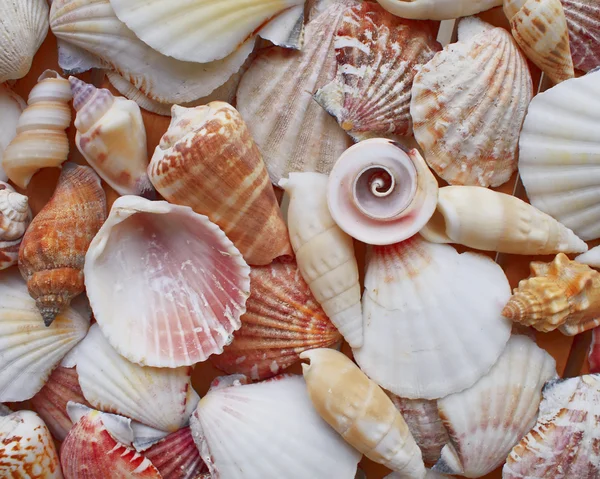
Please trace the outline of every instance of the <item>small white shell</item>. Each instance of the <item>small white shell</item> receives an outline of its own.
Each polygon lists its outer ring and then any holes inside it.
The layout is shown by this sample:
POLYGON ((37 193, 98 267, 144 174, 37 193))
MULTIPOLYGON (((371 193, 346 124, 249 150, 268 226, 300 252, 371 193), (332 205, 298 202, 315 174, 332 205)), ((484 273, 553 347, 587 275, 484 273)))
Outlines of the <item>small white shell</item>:
POLYGON ((575 260, 580 263, 586 264, 592 267, 596 268, 600 268, 600 246, 596 246, 588 251, 576 257, 575 260))
POLYGON ((25 101, 18 95, 2 84, 0 87, 0 181, 7 181, 8 179, 2 167, 3 155, 5 149, 16 135, 16 130, 19 118, 26 105, 25 101))
POLYGON ((398 16, 413 19, 423 19, 438 20, 453 19, 472 15, 492 8, 502 4, 502 0, 377 0, 385 9, 398 16))
POLYGON ((16 264, 18 259, 18 250, 24 234, 32 219, 32 214, 28 204, 28 198, 18 193, 8 184, 0 181, 0 270, 5 269, 16 264))

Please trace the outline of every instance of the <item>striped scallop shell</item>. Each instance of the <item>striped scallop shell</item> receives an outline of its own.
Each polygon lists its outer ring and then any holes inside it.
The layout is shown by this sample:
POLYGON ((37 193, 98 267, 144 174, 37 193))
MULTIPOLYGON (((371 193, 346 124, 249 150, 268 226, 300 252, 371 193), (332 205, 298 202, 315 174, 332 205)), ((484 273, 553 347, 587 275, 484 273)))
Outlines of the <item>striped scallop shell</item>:
POLYGON ((575 68, 586 72, 600 66, 600 2, 597 0, 561 0, 569 32, 570 48, 574 66, 575 68))

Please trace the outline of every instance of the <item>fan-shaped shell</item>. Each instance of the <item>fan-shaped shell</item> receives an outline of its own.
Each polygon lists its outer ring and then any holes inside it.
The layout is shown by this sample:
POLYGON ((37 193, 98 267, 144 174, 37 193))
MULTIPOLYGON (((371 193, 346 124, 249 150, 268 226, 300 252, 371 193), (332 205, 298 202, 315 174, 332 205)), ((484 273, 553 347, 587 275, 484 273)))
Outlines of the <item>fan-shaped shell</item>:
POLYGON ((25 101, 21 97, 10 90, 6 85, 2 84, 0 87, 0 181, 7 181, 8 178, 2 166, 4 151, 16 135, 16 131, 19 118, 26 105, 25 101))
POLYGON ((366 2, 345 11, 334 41, 337 64, 337 72, 335 80, 316 92, 315 99, 336 118, 340 126, 356 141, 371 137, 404 136, 412 134, 412 123, 409 110, 413 78, 423 64, 427 63, 441 47, 435 40, 435 24, 431 22, 420 22, 398 18, 387 12, 376 3, 366 2))
POLYGON ((211 389, 201 401, 191 420, 192 433, 197 446, 212 475, 224 479, 263 479, 267 477, 284 477, 288 479, 353 479, 361 456, 338 435, 314 410, 303 379, 297 376, 282 376, 255 384, 241 385, 238 376, 221 382, 220 386, 211 389))
POLYGON ((568 28, 570 49, 573 62, 575 68, 586 72, 600 66, 600 3, 595 0, 561 0, 568 28))
POLYGON ((599 178, 600 166, 600 70, 576 79, 570 79, 536 96, 530 104, 519 142, 519 171, 529 199, 533 205, 552 216, 571 229, 584 240, 600 238, 600 182, 599 178))
POLYGON ((238 251, 219 228, 206 217, 195 213, 188 207, 173 205, 163 202, 152 202, 139 197, 123 196, 114 203, 108 218, 90 246, 85 263, 85 283, 95 317, 112 347, 132 362, 155 367, 176 367, 195 364, 213 354, 222 352, 223 347, 231 342, 233 332, 241 327, 240 317, 245 311, 245 303, 249 293, 249 268, 238 251))
POLYGON ((458 254, 451 246, 429 243, 416 236, 399 244, 374 247, 367 263, 363 299, 364 343, 362 347, 353 350, 356 361, 366 374, 384 388, 401 397, 435 399, 464 389, 472 385, 489 371, 500 355, 510 335, 510 323, 501 316, 502 308, 510 294, 509 284, 501 268, 487 257, 472 253, 458 254))
POLYGON ((243 374, 254 380, 263 379, 276 375, 299 360, 299 354, 308 349, 328 347, 342 340, 341 336, 313 296, 302 276, 295 262, 276 262, 266 266, 252 267, 250 274, 250 296, 246 304, 246 312, 241 318, 242 328, 234 333, 234 340, 231 345, 227 346, 222 354, 212 356, 211 361, 220 369, 230 374, 235 373, 243 374))
POLYGON ((520 129, 532 96, 532 82, 527 62, 508 32, 501 28, 495 28, 474 17, 460 20, 458 43, 448 45, 423 67, 415 77, 412 91, 411 112, 415 137, 423 150, 425 159, 435 172, 450 184, 492 186, 498 186, 508 181, 517 166, 517 145, 520 129))
POLYGON ((424 19, 437 20, 454 19, 471 15, 487 10, 502 4, 502 0, 377 0, 386 10, 400 17, 414 19, 424 19))
POLYGON ((481 477, 490 472, 503 463, 512 448, 534 424, 541 397, 542 388, 546 382, 556 376, 556 365, 554 359, 545 351, 536 346, 532 340, 525 336, 516 335, 511 338, 498 361, 489 372, 472 387, 462 392, 453 394, 438 401, 438 409, 451 440, 442 451, 442 456, 435 467, 439 472, 458 474, 468 477, 481 477))
POLYGON ((5 269, 16 264, 18 260, 18 251, 25 232, 31 221, 32 216, 27 197, 18 193, 8 184, 0 181, 0 270, 5 269))

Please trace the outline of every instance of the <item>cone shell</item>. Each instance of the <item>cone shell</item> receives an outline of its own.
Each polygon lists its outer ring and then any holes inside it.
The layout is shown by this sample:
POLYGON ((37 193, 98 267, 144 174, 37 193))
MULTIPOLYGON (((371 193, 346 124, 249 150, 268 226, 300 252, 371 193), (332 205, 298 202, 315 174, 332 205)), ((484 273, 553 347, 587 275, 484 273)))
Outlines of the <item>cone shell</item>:
POLYGON ((595 374, 551 382, 544 388, 539 417, 534 427, 514 448, 508 457, 502 473, 504 479, 540 479, 595 478, 600 474, 600 457, 597 453, 597 445, 600 441, 598 419, 600 415, 600 375, 595 374))
POLYGON ((9 178, 19 187, 26 188, 34 174, 42 168, 51 167, 59 167, 67 158, 69 150, 68 140, 65 130, 71 123, 71 110, 68 104, 72 97, 69 82, 54 71, 48 70, 40 76, 38 83, 29 94, 28 105, 20 117, 17 126, 17 134, 5 150, 2 159, 2 165, 9 178))
POLYGON ((365 375, 348 357, 338 351, 327 349, 317 349, 302 353, 300 358, 309 360, 309 364, 302 364, 303 372, 309 395, 315 408, 322 418, 350 444, 370 459, 402 474, 407 478, 421 479, 425 474, 425 468, 420 451, 403 418, 385 392, 365 375))
POLYGON ((245 305, 249 292, 249 268, 238 251, 219 228, 206 217, 195 213, 190 208, 170 204, 163 201, 153 202, 134 196, 124 196, 115 201, 107 220, 90 246, 85 263, 86 288, 97 321, 112 347, 132 362, 147 366, 162 367, 188 366, 207 359, 212 354, 219 354, 232 339, 232 333, 241 327, 240 317, 245 311, 245 305))
POLYGON ((509 180, 517 165, 517 145, 520 129, 532 96, 532 80, 526 60, 507 31, 485 23, 474 17, 461 20, 459 26, 459 42, 447 46, 425 65, 415 77, 412 90, 411 111, 414 133, 428 163, 438 175, 451 184, 465 185, 498 186, 509 180))
POLYGON ((315 411, 309 397, 304 380, 297 376, 280 376, 260 383, 241 385, 239 376, 233 376, 219 381, 200 402, 190 422, 194 440, 213 477, 224 479, 263 479, 267 477, 284 477, 288 479, 353 479, 361 455, 345 442, 315 411))
POLYGON ((5 182, 8 178, 2 167, 3 161, 3 155, 4 151, 16 135, 16 131, 19 118, 26 105, 23 99, 18 95, 13 92, 5 85, 0 85, 0 181, 5 182))
POLYGON ((357 3, 351 0, 342 0, 332 4, 307 24, 302 52, 290 52, 277 48, 268 48, 261 50, 241 80, 237 94, 237 108, 248 124, 249 129, 263 156, 271 181, 276 184, 291 172, 310 171, 329 173, 334 163, 347 147, 350 140, 330 115, 313 100, 313 93, 334 79, 336 66, 333 44, 338 25, 346 8, 357 3))
POLYGON ((509 284, 501 268, 488 257, 472 253, 458 254, 451 246, 429 243, 417 236, 395 245, 373 248, 366 265, 365 292, 363 296, 364 342, 362 347, 354 350, 355 359, 363 371, 382 387, 401 397, 431 399, 439 398, 469 387, 487 373, 501 354, 510 335, 511 323, 501 316, 502 307, 510 295, 509 284), (440 316, 440 308, 445 311, 440 316))
POLYGON ((63 479, 56 449, 50 432, 40 417, 32 411, 19 411, 0 418, 0 476, 4 478, 45 479, 63 479))
POLYGON ((513 37, 530 60, 538 66, 555 84, 574 77, 574 72, 569 43, 569 34, 561 0, 503 0, 504 11, 510 22, 513 37))
POLYGON ((377 0, 386 10, 400 17, 414 19, 422 19, 437 20, 454 19, 471 15, 493 8, 502 4, 502 0, 377 0))
POLYGON ((587 245, 570 230, 548 215, 518 198, 481 187, 449 186, 440 189, 436 212, 427 225, 421 230, 421 234, 429 241, 443 243, 456 243, 480 250, 496 251, 504 253, 538 255, 562 252, 568 253, 587 251, 587 245))
POLYGON ((586 264, 595 268, 600 268, 600 246, 596 246, 588 251, 576 257, 574 260, 580 263, 586 264))
POLYGON ((548 353, 536 346, 532 340, 525 336, 516 335, 510 339, 503 353, 488 374, 481 379, 472 387, 460 393, 453 394, 438 401, 438 409, 451 440, 442 451, 442 456, 435 467, 439 472, 458 474, 468 477, 480 477, 489 473, 503 463, 512 448, 534 424, 541 399, 542 388, 546 382, 556 376, 556 365, 554 360, 548 353))
POLYGON ((229 374, 236 373, 244 374, 254 380, 264 379, 276 375, 299 360, 300 353, 309 349, 331 346, 341 341, 341 336, 312 295, 295 262, 289 263, 275 262, 267 266, 253 267, 250 274, 250 296, 246 304, 246 312, 241 318, 242 328, 234 334, 234 340, 231 345, 227 346, 222 354, 211 357, 213 364, 229 374))
POLYGON ((33 299, 29 295, 25 284, 15 267, 0 273, 0 352, 0 402, 21 401, 31 398, 41 389, 53 370, 73 347, 86 336, 89 325, 89 316, 85 317, 71 307, 67 307, 56 319, 50 327, 46 327, 33 299))
POLYGON ((84 291, 83 265, 87 250, 92 240, 106 219, 106 197, 98 177, 91 168, 70 163, 64 166, 55 191, 50 200, 33 220, 22 241, 19 253, 19 268, 23 277, 26 281, 30 295, 34 298, 46 324, 51 324, 55 317, 70 304, 71 300, 84 291))
POLYGON ((560 252, 551 263, 535 262, 530 263, 530 277, 521 281, 502 312, 505 317, 544 332, 552 331, 558 328, 565 335, 575 335, 600 325, 600 273, 587 266, 571 260, 560 252))
POLYGON ((585 240, 600 238, 600 182, 597 175, 600 170, 600 70, 580 78, 568 80, 536 96, 530 104, 519 142, 519 172, 532 205, 551 215, 585 240))
POLYGON ((16 264, 18 260, 18 250, 23 236, 31 221, 32 216, 27 197, 18 193, 8 184, 0 181, 0 270, 5 269, 16 264))
POLYGON ((250 265, 270 264, 274 258, 292 253, 286 228, 280 209, 259 151, 252 138, 245 123, 235 108, 224 102, 214 102, 207 105, 189 109, 174 106, 171 124, 155 151, 148 169, 151 181, 163 197, 172 203, 189 206, 198 213, 206 215, 215 223, 219 225, 240 251, 250 265))
POLYGON ((360 298, 361 292, 359 283, 358 268, 352 238, 341 230, 336 224, 329 211, 327 204, 327 176, 319 173, 291 173, 288 179, 284 179, 280 183, 290 197, 288 212, 288 224, 291 241, 302 276, 330 319, 351 346, 358 347, 362 344, 363 332, 360 298))
POLYGON ((575 68, 586 72, 600 66, 600 4, 595 0, 561 0, 568 28, 570 49, 573 62, 575 68))

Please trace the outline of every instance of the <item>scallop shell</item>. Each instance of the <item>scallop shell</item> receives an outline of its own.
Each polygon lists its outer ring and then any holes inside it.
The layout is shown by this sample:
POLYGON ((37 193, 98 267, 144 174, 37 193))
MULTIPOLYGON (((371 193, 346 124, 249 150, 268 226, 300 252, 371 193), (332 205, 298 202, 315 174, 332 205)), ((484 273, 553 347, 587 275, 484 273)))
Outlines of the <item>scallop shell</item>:
POLYGON ((301 359, 308 359, 309 363, 301 365, 309 394, 315 408, 322 418, 350 444, 370 459, 402 474, 407 479, 422 479, 425 474, 425 468, 420 451, 406 423, 392 402, 382 389, 372 381, 346 356, 338 351, 327 349, 318 349, 301 353, 301 359))
POLYGON ((227 346, 222 354, 212 356, 211 360, 216 367, 230 374, 235 373, 243 374, 254 380, 264 379, 276 375, 299 360, 299 356, 304 350, 331 346, 341 341, 341 336, 312 295, 295 262, 285 263, 276 261, 267 266, 252 267, 250 275, 250 296, 246 304, 246 312, 241 318, 242 328, 234 334, 234 340, 231 345, 227 346))
POLYGON ((241 385, 238 377, 234 376, 218 382, 200 402, 190 422, 194 440, 213 477, 224 479, 262 479, 266 477, 284 477, 288 479, 353 479, 361 456, 318 416, 312 405, 303 378, 296 376, 281 376, 256 384, 241 385))
POLYGON ((71 123, 71 109, 68 103, 72 97, 69 82, 53 71, 48 70, 39 77, 37 85, 31 90, 28 100, 28 105, 21 115, 17 124, 17 134, 5 150, 2 159, 2 165, 7 175, 18 187, 26 188, 32 177, 39 169, 47 167, 59 167, 67 158, 69 150, 68 140, 65 130, 71 123))
POLYGON ((397 143, 386 139, 370 139, 362 141, 347 150, 339 159, 330 174, 327 193, 329 209, 334 220, 340 228, 353 237, 368 244, 390 244, 405 240, 420 231, 432 216, 436 208, 438 193, 438 182, 419 153, 416 149, 406 150, 397 143))
POLYGON ((48 3, 44 0, 19 0, 17 1, 8 1, 0 3, 0 29, 2 36, 0 43, 0 83, 24 77, 30 70, 33 58, 48 33, 48 3))
POLYGON ((333 118, 314 101, 312 93, 334 79, 336 67, 333 45, 335 33, 346 7, 357 4, 352 0, 341 0, 333 4, 308 23, 305 33, 305 43, 301 52, 291 52, 276 48, 266 48, 260 51, 240 82, 237 94, 237 108, 248 124, 249 129, 263 156, 271 180, 275 185, 292 171, 316 171, 328 174, 335 161, 348 146, 349 139, 333 118))
POLYGON ((420 22, 398 18, 387 12, 376 3, 365 2, 345 11, 334 41, 337 63, 337 72, 335 80, 316 92, 314 99, 336 118, 340 126, 357 142, 368 138, 412 134, 412 122, 409 110, 413 78, 423 64, 427 63, 441 47, 435 40, 435 24, 431 22, 420 22))
POLYGON ((573 62, 575 68, 586 72, 600 66, 600 4, 595 0, 561 0, 568 28, 570 49, 573 62))
POLYGON ((302 276, 330 319, 351 346, 358 347, 363 343, 363 329, 360 299, 361 291, 357 264, 352 238, 343 232, 335 223, 327 206, 327 176, 319 173, 291 173, 288 179, 281 180, 280 184, 290 196, 290 202, 288 210, 288 224, 291 241, 302 276))
POLYGON ((571 229, 584 240, 600 238, 600 182, 597 177, 600 170, 600 70, 580 78, 568 80, 536 96, 530 104, 519 142, 519 172, 532 205, 549 214, 571 229))
POLYGON ((438 243, 456 243, 480 250, 496 251, 504 253, 537 255, 563 252, 568 253, 586 251, 588 247, 585 242, 578 238, 573 232, 551 217, 518 198, 482 187, 450 186, 440 189, 436 212, 430 221, 420 232, 427 240, 438 243))
POLYGON ((575 335, 600 325, 600 273, 587 266, 571 260, 560 252, 551 263, 535 262, 530 263, 530 277, 521 281, 501 313, 511 320, 544 332, 552 331, 558 328, 565 335, 575 335))
MULTIPOLYGON (((304 4, 304 0, 250 0, 242 3, 225 0, 214 0, 210 2, 194 1, 175 3, 170 0, 111 0, 110 2, 118 18, 122 21, 145 43, 162 54, 183 61, 204 63, 222 59, 238 49, 241 45, 258 32, 273 19, 287 10, 304 4)), ((298 17, 292 26, 302 19, 304 9, 294 9, 298 17)))
POLYGON ((223 84, 241 67, 253 49, 255 40, 250 40, 241 45, 236 52, 222 60, 206 64, 184 62, 165 56, 154 50, 143 42, 117 18, 108 0, 53 0, 50 13, 50 24, 52 31, 57 38, 65 41, 97 56, 105 67, 115 71, 151 99, 164 103, 181 103, 193 101, 206 96, 223 84))
POLYGON ((235 108, 224 102, 214 102, 207 105, 190 109, 174 106, 171 124, 155 150, 148 172, 152 183, 163 197, 172 203, 190 206, 195 212, 206 215, 221 228, 240 251, 248 263, 254 265, 270 264, 278 256, 291 255, 292 251, 285 223, 260 153, 251 136, 245 123, 235 108))
POLYGON ((459 42, 447 46, 425 65, 415 77, 412 91, 411 112, 415 137, 424 152, 425 159, 438 175, 451 184, 490 186, 498 186, 508 181, 517 166, 517 145, 520 129, 532 96, 532 82, 527 62, 508 32, 501 28, 495 28, 473 17, 459 21, 459 42))
POLYGON ((63 479, 59 462, 59 458, 51 435, 47 427, 38 415, 31 411, 18 411, 0 418, 0 476, 4 478, 43 479, 63 479))
POLYGON ((54 319, 71 301, 75 297, 84 291, 83 267, 85 255, 91 242, 106 218, 106 197, 98 177, 91 168, 70 163, 66 163, 62 171, 56 189, 51 199, 35 217, 23 238, 19 254, 19 268, 26 281, 30 295, 34 298, 46 325, 51 324, 54 319))
POLYGON ((598 418, 600 414, 600 376, 595 374, 551 382, 544 388, 539 417, 534 427, 511 452, 503 469, 503 479, 547 479, 594 478, 600 476, 600 457, 597 452, 597 445, 600 441, 598 418))
POLYGON ((105 89, 99 89, 74 77, 69 78, 73 95, 73 104, 76 111, 75 126, 77 130, 75 143, 86 160, 103 179, 122 196, 127 194, 152 196, 154 191, 146 172, 148 161, 146 142, 146 132, 139 106, 133 101, 120 97, 114 97, 111 92, 105 89))
POLYGON ((0 271, 16 264, 18 260, 18 250, 24 234, 31 221, 32 216, 27 197, 18 193, 8 184, 0 181, 0 271))
POLYGON ((538 66, 554 83, 558 83, 574 76, 574 72, 569 43, 569 34, 566 20, 562 5, 560 0, 504 0, 503 5, 504 11, 510 22, 513 37, 530 60, 538 66))
POLYGON ((23 99, 4 85, 0 85, 0 181, 5 182, 8 178, 2 167, 4 151, 16 135, 16 131, 19 118, 26 105, 23 99))
POLYGON ((401 397, 431 399, 443 397, 471 386, 489 371, 502 352, 510 335, 511 325, 500 313, 510 294, 509 284, 501 268, 488 257, 468 252, 459 254, 451 246, 429 243, 416 236, 399 244, 374 247, 367 262, 363 300, 364 342, 363 347, 353 350, 355 359, 363 371, 382 387, 401 397))
POLYGON ((85 337, 89 326, 89 317, 82 316, 78 311, 69 307, 62 312, 50 326, 46 327, 33 299, 29 296, 26 286, 17 270, 15 268, 0 272, 0 352, 0 402, 21 401, 31 398, 41 389, 53 370, 67 353, 80 341, 85 337))
POLYGON ((557 376, 555 360, 528 337, 516 335, 510 339, 503 353, 488 374, 481 379, 472 387, 460 393, 453 394, 438 401, 438 409, 451 440, 442 451, 442 456, 434 468, 440 472, 458 474, 468 477, 480 477, 489 473, 503 463, 512 448, 532 426, 535 422, 540 401, 542 388, 547 381, 557 376))
POLYGON ((422 19, 437 20, 454 19, 471 15, 493 8, 502 4, 502 0, 377 0, 386 10, 400 17, 414 19, 422 19))
POLYGON ((106 222, 92 242, 86 257, 84 272, 87 292, 97 321, 112 347, 132 362, 147 366, 174 367, 191 365, 204 360, 212 354, 219 354, 232 339, 232 333, 241 327, 240 317, 245 311, 245 305, 249 292, 249 268, 238 251, 219 228, 206 217, 195 213, 190 208, 170 204, 163 201, 153 202, 134 196, 124 196, 116 200, 106 222))

